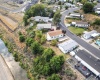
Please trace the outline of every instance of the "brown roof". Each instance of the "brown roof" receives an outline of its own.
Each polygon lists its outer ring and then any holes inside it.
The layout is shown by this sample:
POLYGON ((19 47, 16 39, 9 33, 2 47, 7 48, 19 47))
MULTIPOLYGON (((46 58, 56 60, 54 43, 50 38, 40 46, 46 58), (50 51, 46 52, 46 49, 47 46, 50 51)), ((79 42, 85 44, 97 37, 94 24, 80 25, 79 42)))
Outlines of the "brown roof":
POLYGON ((51 31, 47 33, 52 37, 52 36, 56 36, 64 33, 62 33, 62 30, 61 30, 57 30, 55 31, 51 31))

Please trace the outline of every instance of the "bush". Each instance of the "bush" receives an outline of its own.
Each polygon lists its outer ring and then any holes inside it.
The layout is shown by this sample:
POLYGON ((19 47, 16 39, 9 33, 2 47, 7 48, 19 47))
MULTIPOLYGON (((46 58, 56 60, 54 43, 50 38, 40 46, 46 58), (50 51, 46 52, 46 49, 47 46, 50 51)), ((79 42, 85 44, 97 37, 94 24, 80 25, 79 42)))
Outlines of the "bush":
POLYGON ((68 8, 68 6, 65 6, 66 11, 68 8))
POLYGON ((94 23, 92 24, 99 25, 100 25, 100 19, 95 19, 94 23))
POLYGON ((25 38, 22 34, 21 36, 20 34, 19 39, 20 42, 24 42, 25 40, 25 38))
POLYGON ((51 43, 52 46, 56 46, 57 42, 57 40, 52 40, 51 43))
POLYGON ((65 72, 67 75, 68 76, 73 76, 73 72, 69 69, 66 69, 65 72))

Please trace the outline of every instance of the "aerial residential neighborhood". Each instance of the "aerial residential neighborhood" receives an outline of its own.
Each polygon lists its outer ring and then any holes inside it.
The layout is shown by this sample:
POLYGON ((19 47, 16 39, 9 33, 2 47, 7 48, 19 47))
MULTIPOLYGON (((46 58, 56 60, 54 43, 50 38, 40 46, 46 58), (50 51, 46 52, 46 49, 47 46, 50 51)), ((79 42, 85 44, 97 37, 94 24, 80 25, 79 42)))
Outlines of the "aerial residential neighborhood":
POLYGON ((0 80, 100 80, 100 0, 0 0, 0 80))

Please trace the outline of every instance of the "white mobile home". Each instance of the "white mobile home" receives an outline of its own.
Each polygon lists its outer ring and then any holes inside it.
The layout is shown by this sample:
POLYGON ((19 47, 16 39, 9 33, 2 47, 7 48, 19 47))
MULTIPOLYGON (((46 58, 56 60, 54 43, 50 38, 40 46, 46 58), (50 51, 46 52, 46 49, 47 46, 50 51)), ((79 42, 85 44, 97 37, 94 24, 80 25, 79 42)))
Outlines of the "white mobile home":
POLYGON ((52 28, 51 24, 44 24, 40 23, 42 24, 37 24, 37 28, 38 30, 45 29, 52 29, 52 28))
POLYGON ((31 20, 33 20, 37 22, 43 22, 41 21, 45 22, 49 22, 50 21, 51 23, 52 19, 48 17, 35 16, 36 17, 31 17, 31 20))
POLYGON ((69 40, 67 41, 66 41, 62 43, 58 44, 59 49, 64 53, 66 53, 70 52, 76 48, 77 46, 78 48, 78 43, 73 40, 69 40))
POLYGON ((89 32, 88 32, 84 34, 83 33, 83 38, 88 39, 90 39, 94 33, 97 33, 97 31, 93 30, 89 32))
POLYGON ((72 26, 84 28, 87 28, 91 25, 87 22, 72 22, 72 24, 71 22, 72 26))
POLYGON ((63 32, 61 31, 63 30, 54 30, 56 31, 51 31, 47 33, 47 40, 52 40, 60 38, 64 36, 63 32))

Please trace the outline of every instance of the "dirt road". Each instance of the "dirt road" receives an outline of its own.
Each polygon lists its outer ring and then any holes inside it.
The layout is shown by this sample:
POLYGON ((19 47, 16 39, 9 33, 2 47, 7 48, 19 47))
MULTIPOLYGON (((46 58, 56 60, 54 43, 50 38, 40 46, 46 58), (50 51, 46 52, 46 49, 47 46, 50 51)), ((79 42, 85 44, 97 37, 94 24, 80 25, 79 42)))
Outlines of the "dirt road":
POLYGON ((14 80, 12 75, 4 60, 0 54, 0 80, 14 80))

